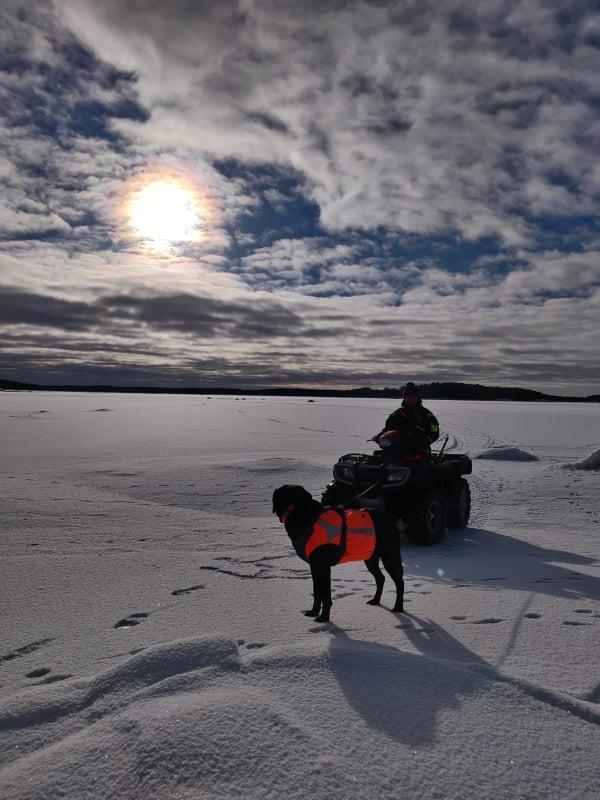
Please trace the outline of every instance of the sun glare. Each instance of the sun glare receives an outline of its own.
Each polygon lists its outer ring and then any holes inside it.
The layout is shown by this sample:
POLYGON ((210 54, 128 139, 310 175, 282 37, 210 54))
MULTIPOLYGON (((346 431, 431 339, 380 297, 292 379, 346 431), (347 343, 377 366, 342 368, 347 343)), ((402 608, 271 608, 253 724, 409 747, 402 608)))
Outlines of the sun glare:
POLYGON ((131 223, 137 234, 157 249, 162 249, 177 243, 190 242, 198 239, 201 218, 199 201, 195 193, 178 182, 167 180, 154 180, 135 193, 130 204, 130 215, 131 223))

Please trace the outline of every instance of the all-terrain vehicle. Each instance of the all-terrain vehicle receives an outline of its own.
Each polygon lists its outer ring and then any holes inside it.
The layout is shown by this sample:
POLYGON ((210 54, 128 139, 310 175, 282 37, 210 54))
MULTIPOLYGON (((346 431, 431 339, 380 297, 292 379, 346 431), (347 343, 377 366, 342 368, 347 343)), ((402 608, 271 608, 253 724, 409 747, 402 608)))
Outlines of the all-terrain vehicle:
POLYGON ((447 528, 465 528, 469 521, 471 501, 469 484, 463 476, 472 473, 472 461, 466 454, 451 454, 411 455, 381 450, 370 454, 345 454, 333 467, 334 480, 328 484, 322 497, 323 505, 341 507, 381 508, 402 523, 408 540, 416 544, 429 545, 442 541, 447 528))

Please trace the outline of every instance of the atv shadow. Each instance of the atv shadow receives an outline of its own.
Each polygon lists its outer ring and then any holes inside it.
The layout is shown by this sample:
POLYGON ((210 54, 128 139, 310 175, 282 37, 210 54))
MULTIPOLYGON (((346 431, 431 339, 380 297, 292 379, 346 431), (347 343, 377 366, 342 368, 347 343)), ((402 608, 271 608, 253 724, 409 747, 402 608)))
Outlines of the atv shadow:
POLYGON ((541 593, 561 598, 575 600, 583 598, 600 600, 600 578, 576 571, 576 567, 597 566, 598 559, 568 551, 548 548, 482 528, 469 528, 460 532, 450 532, 444 543, 428 548, 420 548, 409 545, 403 547, 404 570, 414 577, 426 577, 431 581, 454 585, 458 588, 473 587, 492 589, 499 588, 541 593))

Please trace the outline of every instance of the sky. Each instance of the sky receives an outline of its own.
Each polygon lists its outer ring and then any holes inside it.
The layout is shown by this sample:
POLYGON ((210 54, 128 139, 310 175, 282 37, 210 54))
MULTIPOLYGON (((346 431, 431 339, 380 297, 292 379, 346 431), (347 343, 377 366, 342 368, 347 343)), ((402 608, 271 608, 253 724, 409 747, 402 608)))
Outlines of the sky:
POLYGON ((51 383, 257 387, 380 387, 435 380, 525 386, 566 395, 600 392, 600 115, 600 15, 594 2, 571 0, 407 0, 403 2, 320 0, 56 0, 2 1, 0 20, 0 378, 51 383))

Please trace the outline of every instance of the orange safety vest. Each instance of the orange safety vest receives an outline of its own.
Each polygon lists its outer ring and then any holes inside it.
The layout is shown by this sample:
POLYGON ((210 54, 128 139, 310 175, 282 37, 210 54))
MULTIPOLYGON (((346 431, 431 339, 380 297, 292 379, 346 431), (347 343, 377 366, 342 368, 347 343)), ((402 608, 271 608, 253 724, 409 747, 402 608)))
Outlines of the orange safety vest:
MULTIPOLYGON (((363 510, 347 510, 342 513, 346 516, 347 534, 345 551, 338 563, 353 561, 366 561, 374 554, 376 539, 374 523, 369 513, 363 510)), ((313 550, 320 546, 327 544, 339 545, 341 540, 342 519, 340 513, 332 508, 323 512, 315 522, 311 533, 305 545, 305 553, 307 560, 313 550)))

